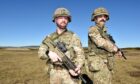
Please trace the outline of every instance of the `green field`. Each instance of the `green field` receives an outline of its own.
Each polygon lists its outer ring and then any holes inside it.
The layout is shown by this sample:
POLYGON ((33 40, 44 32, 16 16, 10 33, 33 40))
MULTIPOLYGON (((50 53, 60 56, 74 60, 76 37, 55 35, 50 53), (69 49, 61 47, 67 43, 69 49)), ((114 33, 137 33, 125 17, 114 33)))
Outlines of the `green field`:
MULTIPOLYGON (((48 83, 47 80, 48 79, 44 69, 45 65, 45 61, 40 60, 37 55, 37 49, 21 50, 12 50, 0 49, 0 84, 46 84, 48 83)), ((126 49, 128 50, 124 50, 124 52, 126 56, 128 59, 127 61, 124 60, 116 57, 115 67, 113 79, 113 84, 140 84, 140 50, 138 49, 126 49)))

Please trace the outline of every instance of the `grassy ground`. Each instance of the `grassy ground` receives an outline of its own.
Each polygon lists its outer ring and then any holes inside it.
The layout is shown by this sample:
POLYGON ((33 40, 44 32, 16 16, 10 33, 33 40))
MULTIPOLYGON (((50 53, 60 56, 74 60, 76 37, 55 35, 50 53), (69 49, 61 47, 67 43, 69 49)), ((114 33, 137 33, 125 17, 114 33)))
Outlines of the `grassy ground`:
POLYGON ((26 51, 22 50, 21 51, 15 50, 11 51, 13 50, 0 50, 0 84, 46 84, 47 82, 47 78, 45 73, 44 75, 43 69, 44 71, 45 62, 44 62, 37 57, 37 50, 26 51))
POLYGON ((113 78, 114 84, 140 84, 140 60, 139 62, 140 58, 140 50, 125 50, 124 52, 128 59, 129 60, 123 61, 125 60, 116 58, 116 64, 114 72, 114 76, 113 78))
MULTIPOLYGON (((0 84, 46 84, 48 83, 47 79, 47 75, 44 70, 45 65, 45 61, 40 60, 37 56, 37 50, 10 50, 0 49, 0 84)), ((114 72, 113 80, 113 84, 140 84, 140 50, 125 50, 124 52, 128 59, 129 60, 125 61, 122 59, 120 59, 116 58, 116 64, 114 72)))

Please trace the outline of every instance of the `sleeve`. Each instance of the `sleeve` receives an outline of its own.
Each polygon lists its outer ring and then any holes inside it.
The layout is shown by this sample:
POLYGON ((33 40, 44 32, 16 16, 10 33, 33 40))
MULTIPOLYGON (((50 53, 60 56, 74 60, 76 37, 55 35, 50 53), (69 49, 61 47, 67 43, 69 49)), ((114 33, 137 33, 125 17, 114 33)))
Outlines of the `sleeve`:
POLYGON ((114 46, 114 44, 108 40, 102 37, 99 32, 96 28, 91 28, 90 27, 89 32, 88 34, 91 39, 97 46, 98 47, 103 48, 108 51, 110 52, 114 52, 113 48, 114 46))
POLYGON ((38 53, 39 58, 43 60, 48 60, 49 59, 48 54, 49 50, 47 45, 45 45, 42 41, 42 43, 39 48, 38 53))
POLYGON ((73 48, 75 52, 76 56, 75 61, 77 66, 78 65, 83 66, 85 59, 84 51, 82 47, 82 45, 80 41, 80 40, 76 34, 73 34, 72 40, 73 46, 73 48))

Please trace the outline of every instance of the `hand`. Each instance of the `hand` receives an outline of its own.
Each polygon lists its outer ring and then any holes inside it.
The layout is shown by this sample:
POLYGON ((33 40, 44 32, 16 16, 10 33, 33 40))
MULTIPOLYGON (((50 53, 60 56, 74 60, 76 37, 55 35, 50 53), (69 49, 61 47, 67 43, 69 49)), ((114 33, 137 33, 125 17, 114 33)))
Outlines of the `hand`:
POLYGON ((72 76, 78 76, 78 72, 77 74, 74 70, 70 69, 69 72, 72 76))
POLYGON ((61 59, 55 52, 49 51, 48 55, 49 57, 52 61, 52 62, 63 61, 61 59))
POLYGON ((80 68, 81 70, 81 66, 80 65, 78 66, 77 67, 75 70, 70 69, 69 71, 72 76, 78 76, 81 72, 80 68))
POLYGON ((76 73, 80 74, 81 72, 81 66, 79 64, 75 70, 76 73))
POLYGON ((118 52, 118 48, 115 44, 113 47, 114 52, 118 52))
POLYGON ((121 58, 122 56, 122 52, 121 51, 117 51, 119 52, 115 53, 115 55, 121 58))

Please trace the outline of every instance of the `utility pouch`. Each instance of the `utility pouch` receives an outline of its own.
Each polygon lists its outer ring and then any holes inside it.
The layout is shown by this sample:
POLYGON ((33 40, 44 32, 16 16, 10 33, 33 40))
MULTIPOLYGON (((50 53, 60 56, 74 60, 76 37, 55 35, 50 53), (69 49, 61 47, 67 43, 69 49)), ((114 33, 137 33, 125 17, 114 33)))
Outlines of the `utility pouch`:
POLYGON ((98 56, 94 54, 96 53, 93 52, 91 53, 89 53, 88 59, 88 63, 89 71, 94 72, 100 71, 101 65, 100 60, 101 62, 101 58, 98 56))
POLYGON ((114 67, 114 56, 113 55, 109 55, 107 58, 107 65, 109 70, 112 71, 114 67))

